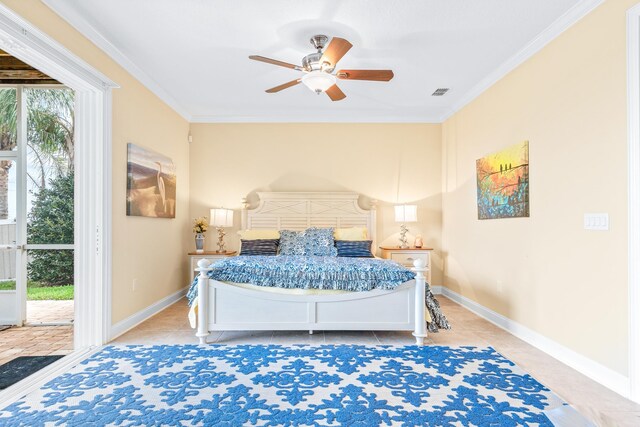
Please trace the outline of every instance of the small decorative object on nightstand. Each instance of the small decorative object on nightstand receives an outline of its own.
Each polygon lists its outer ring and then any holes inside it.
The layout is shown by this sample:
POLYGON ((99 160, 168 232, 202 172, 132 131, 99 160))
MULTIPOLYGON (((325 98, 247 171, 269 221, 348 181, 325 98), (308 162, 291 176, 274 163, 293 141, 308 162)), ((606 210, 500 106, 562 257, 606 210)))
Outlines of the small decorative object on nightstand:
POLYGON ((195 233, 195 237, 196 251, 198 253, 204 253, 204 242, 205 240, 204 233, 206 233, 208 226, 207 217, 200 217, 194 220, 193 232, 195 233))
POLYGON ((223 253, 212 251, 207 251, 203 252, 188 252, 190 268, 190 274, 191 282, 193 282, 195 275, 195 270, 197 267, 198 260, 205 259, 212 263, 220 259, 231 256, 234 256, 238 253, 235 251, 221 252, 223 253))
POLYGON ((222 208, 212 208, 210 212, 211 225, 216 227, 218 234, 218 240, 217 244, 218 246, 217 253, 225 253, 225 246, 224 237, 226 234, 223 228, 233 226, 233 210, 222 208))
POLYGON ((418 248, 422 248, 424 244, 423 239, 421 235, 417 235, 415 238, 414 243, 414 247, 420 249, 418 248))
POLYGON ((431 269, 430 254, 433 249, 424 247, 420 248, 414 247, 405 248, 381 246, 381 257, 385 259, 389 259, 397 262, 406 267, 411 268, 415 260, 420 259, 424 261, 425 265, 428 270, 425 274, 427 278, 427 283, 431 286, 431 269))
POLYGON ((396 205, 395 208, 395 221, 401 223, 400 229, 401 229, 399 241, 400 243, 400 248, 409 248, 409 247, 406 235, 408 231, 408 229, 404 223, 411 222, 417 222, 417 205, 396 205))

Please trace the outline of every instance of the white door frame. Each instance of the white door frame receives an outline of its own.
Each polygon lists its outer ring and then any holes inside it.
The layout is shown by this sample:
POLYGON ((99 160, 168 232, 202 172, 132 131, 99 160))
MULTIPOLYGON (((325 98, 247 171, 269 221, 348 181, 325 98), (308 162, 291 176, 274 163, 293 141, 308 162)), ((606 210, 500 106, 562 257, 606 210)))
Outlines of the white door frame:
POLYGON ((119 87, 108 78, 94 69, 51 38, 5 6, 0 3, 0 48, 54 78, 76 92, 75 122, 75 207, 74 212, 75 252, 75 312, 74 345, 76 350, 104 344, 108 341, 111 324, 111 108, 111 89, 119 87))
POLYGON ((640 402, 640 3, 627 11, 627 60, 628 73, 627 77, 628 105, 628 230, 628 258, 629 326, 629 370, 630 396, 633 401, 640 402))

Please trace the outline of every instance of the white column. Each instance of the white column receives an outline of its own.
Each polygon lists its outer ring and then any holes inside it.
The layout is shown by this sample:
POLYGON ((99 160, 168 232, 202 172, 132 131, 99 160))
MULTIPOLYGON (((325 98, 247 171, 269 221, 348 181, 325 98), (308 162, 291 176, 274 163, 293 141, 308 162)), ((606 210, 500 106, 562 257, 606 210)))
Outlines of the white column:
POLYGON ((420 346, 424 345, 424 340, 427 336, 425 313, 425 287, 426 279, 424 274, 427 270, 425 262, 421 259, 414 260, 414 267, 412 271, 416 272, 415 283, 416 281, 415 292, 415 328, 413 335, 416 339, 416 344, 420 346))
POLYGON ((208 326, 208 293, 209 279, 207 274, 210 270, 209 266, 211 262, 206 259, 202 259, 197 263, 199 267, 195 270, 199 272, 197 287, 198 292, 197 299, 198 304, 197 319, 197 331, 196 335, 199 339, 199 344, 204 345, 209 335, 208 326))
POLYGON ((74 324, 74 345, 76 349, 106 344, 110 338, 110 283, 104 281, 106 277, 110 280, 110 267, 104 263, 110 261, 110 254, 105 254, 112 249, 104 246, 105 242, 110 243, 109 227, 111 206, 107 206, 111 191, 110 182, 105 181, 105 151, 107 147, 106 137, 103 121, 109 112, 104 109, 110 108, 110 96, 105 92, 79 90, 75 92, 76 101, 76 126, 74 134, 75 164, 74 190, 75 194, 74 213, 74 265, 74 324))

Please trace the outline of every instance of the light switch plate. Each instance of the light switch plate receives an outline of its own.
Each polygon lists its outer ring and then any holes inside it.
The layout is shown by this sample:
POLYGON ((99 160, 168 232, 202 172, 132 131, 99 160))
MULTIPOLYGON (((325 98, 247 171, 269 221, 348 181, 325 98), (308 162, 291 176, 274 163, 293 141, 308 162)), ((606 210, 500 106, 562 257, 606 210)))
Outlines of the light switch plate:
POLYGON ((584 213, 584 229, 588 230, 605 231, 609 230, 609 217, 608 213, 584 213))

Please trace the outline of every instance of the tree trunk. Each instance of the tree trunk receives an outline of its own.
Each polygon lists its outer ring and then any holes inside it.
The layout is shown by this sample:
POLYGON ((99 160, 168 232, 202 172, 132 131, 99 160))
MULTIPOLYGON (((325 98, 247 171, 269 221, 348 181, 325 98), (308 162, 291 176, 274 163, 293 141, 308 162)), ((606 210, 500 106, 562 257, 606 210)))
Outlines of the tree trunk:
POLYGON ((8 219, 9 201, 8 197, 9 183, 9 171, 12 165, 11 161, 4 160, 0 162, 0 219, 4 220, 8 219))

